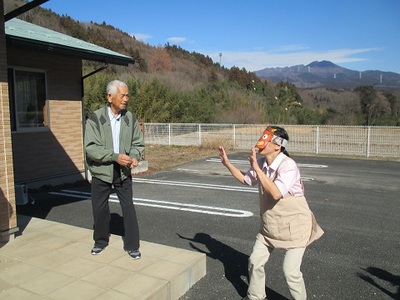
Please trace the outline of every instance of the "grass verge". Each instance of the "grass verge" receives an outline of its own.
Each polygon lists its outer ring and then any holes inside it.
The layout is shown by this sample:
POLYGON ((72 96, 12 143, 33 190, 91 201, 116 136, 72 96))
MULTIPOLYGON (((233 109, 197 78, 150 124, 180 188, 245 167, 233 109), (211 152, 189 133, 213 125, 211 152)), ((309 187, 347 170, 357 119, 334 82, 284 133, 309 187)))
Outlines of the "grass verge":
POLYGON ((196 146, 177 146, 155 145, 147 145, 145 149, 145 160, 148 161, 149 165, 148 171, 140 174, 142 175, 164 170, 192 161, 211 156, 215 156, 218 155, 218 150, 217 146, 200 147, 196 146))

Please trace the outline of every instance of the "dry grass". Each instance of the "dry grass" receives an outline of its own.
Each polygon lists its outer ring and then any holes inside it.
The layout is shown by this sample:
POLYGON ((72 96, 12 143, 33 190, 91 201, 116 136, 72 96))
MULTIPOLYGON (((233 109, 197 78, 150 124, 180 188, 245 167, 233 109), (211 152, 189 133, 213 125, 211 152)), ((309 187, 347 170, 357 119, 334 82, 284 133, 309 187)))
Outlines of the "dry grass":
POLYGON ((153 172, 165 170, 188 162, 211 156, 215 156, 218 155, 218 150, 217 146, 212 146, 210 145, 206 147, 190 146, 175 146, 153 145, 147 145, 145 152, 145 160, 148 161, 149 165, 148 171, 144 174, 148 174, 153 172))

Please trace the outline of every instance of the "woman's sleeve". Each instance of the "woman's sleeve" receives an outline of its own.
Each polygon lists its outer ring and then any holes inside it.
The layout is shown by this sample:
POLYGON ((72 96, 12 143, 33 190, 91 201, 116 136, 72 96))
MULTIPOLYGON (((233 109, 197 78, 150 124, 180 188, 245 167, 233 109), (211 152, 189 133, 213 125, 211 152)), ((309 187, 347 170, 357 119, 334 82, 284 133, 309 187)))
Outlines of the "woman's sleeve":
POLYGON ((296 164, 293 160, 289 159, 281 163, 282 164, 278 167, 277 174, 277 175, 274 181, 275 185, 277 186, 281 193, 283 198, 289 191, 290 191, 299 177, 299 172, 298 168, 296 164))

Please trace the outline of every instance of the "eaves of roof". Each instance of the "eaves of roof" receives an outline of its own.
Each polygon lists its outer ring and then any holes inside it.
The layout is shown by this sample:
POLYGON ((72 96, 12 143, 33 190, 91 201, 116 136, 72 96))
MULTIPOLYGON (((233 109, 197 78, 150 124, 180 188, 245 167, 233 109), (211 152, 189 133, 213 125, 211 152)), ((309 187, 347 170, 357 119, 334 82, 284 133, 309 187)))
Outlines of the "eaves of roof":
POLYGON ((131 57, 72 37, 19 19, 15 18, 5 22, 6 41, 8 45, 22 46, 26 48, 34 48, 65 55, 78 57, 82 59, 103 62, 109 64, 126 65, 134 63, 134 59, 131 57))

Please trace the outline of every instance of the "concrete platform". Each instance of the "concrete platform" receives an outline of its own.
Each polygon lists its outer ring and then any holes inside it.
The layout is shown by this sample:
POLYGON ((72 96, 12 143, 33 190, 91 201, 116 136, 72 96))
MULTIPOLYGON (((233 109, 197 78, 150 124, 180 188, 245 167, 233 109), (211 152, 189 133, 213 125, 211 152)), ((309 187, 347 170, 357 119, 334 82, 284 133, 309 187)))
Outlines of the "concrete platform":
POLYGON ((0 299, 16 300, 29 299, 72 299, 76 300, 103 299, 132 299, 173 300, 182 296, 198 281, 206 274, 206 258, 204 254, 143 241, 141 241, 141 248, 142 258, 138 260, 132 260, 123 249, 123 245, 121 236, 111 235, 110 244, 100 255, 91 255, 90 250, 93 244, 91 230, 31 217, 18 216, 20 230, 13 241, 0 245, 0 299))

